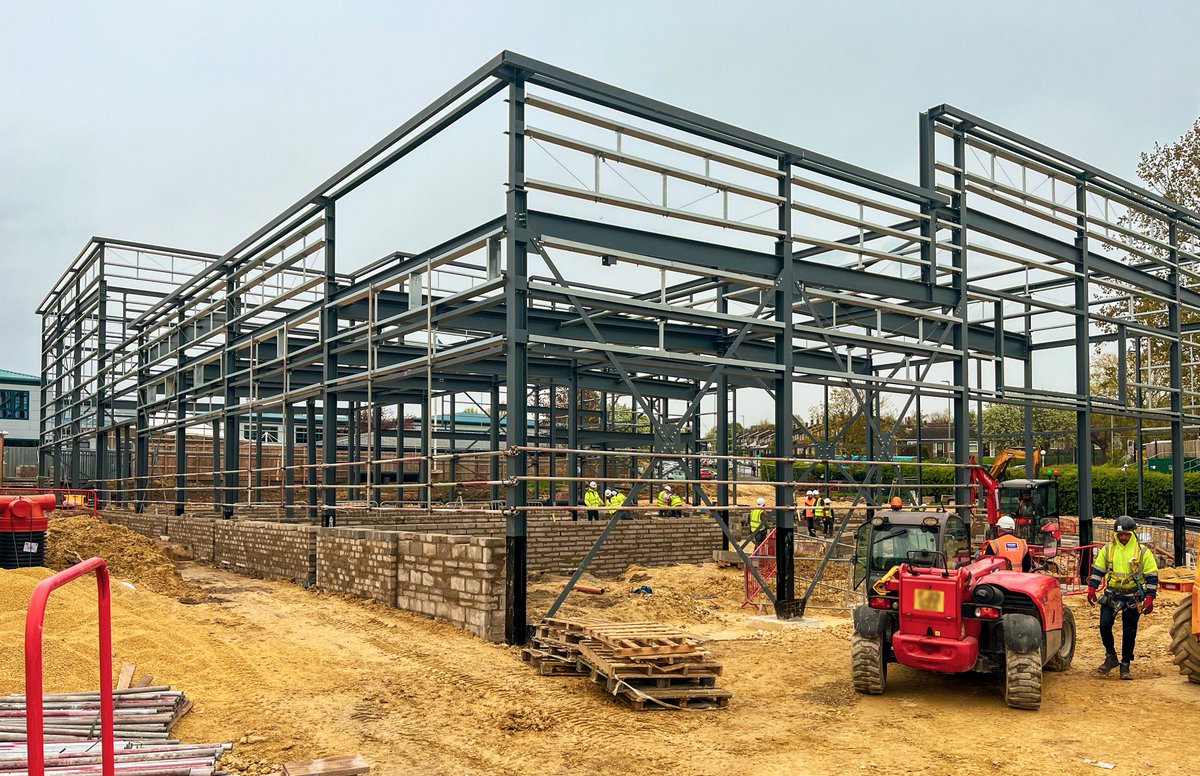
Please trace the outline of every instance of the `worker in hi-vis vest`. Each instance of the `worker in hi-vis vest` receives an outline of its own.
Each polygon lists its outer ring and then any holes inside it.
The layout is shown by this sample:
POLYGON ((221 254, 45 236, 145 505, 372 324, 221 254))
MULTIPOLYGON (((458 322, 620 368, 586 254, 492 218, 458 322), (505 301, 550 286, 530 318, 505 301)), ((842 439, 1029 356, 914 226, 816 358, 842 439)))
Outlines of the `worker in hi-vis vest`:
POLYGON ((1087 589, 1088 604, 1101 603, 1099 626, 1102 643, 1106 652, 1105 660, 1096 670, 1105 675, 1118 665, 1120 679, 1131 680, 1130 663, 1133 659, 1140 614, 1149 614, 1153 611, 1158 581, 1158 567, 1153 552, 1135 537, 1136 524, 1132 517, 1123 515, 1114 522, 1113 538, 1098 551, 1093 563, 1087 589), (1116 654, 1113 628, 1118 612, 1122 618, 1122 652, 1119 662, 1116 654), (1102 581, 1106 584, 1104 593, 1097 595, 1102 581))
POLYGON ((618 508, 622 506, 625 500, 625 494, 615 490, 606 490, 606 504, 609 508, 607 513, 611 516, 617 512, 618 508))
POLYGON ((755 547, 762 543, 766 536, 768 530, 765 518, 765 497, 757 498, 755 507, 751 509, 749 518, 750 538, 751 543, 755 547))
POLYGON ((681 505, 683 500, 674 494, 670 485, 664 485, 657 498, 657 502, 660 507, 659 515, 664 517, 681 516, 681 511, 674 508, 681 505))
POLYGON ((587 508, 586 514, 588 520, 599 520, 599 508, 603 502, 602 498, 598 490, 597 482, 590 480, 583 496, 584 503, 587 508))
POLYGON ((1032 570, 1032 560, 1027 542, 1014 534, 1016 521, 1010 516, 1006 515, 999 518, 996 524, 998 535, 984 544, 982 555, 1000 557, 1008 559, 1012 569, 1027 572, 1032 570))

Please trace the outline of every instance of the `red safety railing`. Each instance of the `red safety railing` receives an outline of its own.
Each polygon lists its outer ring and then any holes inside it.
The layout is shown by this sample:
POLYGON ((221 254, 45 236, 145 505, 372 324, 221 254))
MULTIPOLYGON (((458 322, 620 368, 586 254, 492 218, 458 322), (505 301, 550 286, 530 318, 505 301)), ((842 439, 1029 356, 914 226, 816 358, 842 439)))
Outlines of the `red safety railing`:
POLYGON ((1090 566, 1094 551, 1104 545, 1095 543, 1087 545, 1070 547, 1059 547, 1056 555, 1052 558, 1045 558, 1041 547, 1034 545, 1030 547, 1034 562, 1034 570, 1051 575, 1058 579, 1063 595, 1080 595, 1086 591, 1086 585, 1081 580, 1081 570, 1090 566))
POLYGON ((93 489, 81 489, 46 487, 24 486, 0 486, 0 496, 12 492, 18 495, 31 492, 40 494, 47 493, 53 493, 60 496, 59 501, 59 508, 77 506, 90 507, 94 517, 98 517, 98 500, 97 491, 93 489))
POLYGON ((45 776, 43 701, 43 630, 46 606, 50 595, 54 590, 92 571, 96 573, 98 592, 100 683, 100 708, 102 764, 102 776, 113 776, 115 772, 110 593, 109 575, 106 564, 101 558, 93 557, 41 581, 34 588, 27 613, 25 636, 26 739, 29 776, 45 776))
POLYGON ((756 565, 760 576, 765 581, 773 579, 776 572, 776 529, 772 528, 767 534, 763 541, 757 545, 749 556, 749 560, 744 569, 744 585, 745 599, 741 608, 752 605, 758 607, 760 605, 754 602, 761 590, 758 580, 751 571, 752 566, 756 565))

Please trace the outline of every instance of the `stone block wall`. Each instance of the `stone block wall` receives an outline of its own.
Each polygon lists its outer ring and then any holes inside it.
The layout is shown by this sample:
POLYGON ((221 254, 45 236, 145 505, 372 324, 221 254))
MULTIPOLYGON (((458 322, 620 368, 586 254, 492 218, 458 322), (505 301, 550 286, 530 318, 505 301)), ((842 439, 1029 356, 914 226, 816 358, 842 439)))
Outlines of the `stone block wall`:
POLYGON ((397 533, 349 528, 328 528, 319 530, 317 540, 316 585, 322 589, 377 601, 393 607, 397 605, 397 533))
POLYGON ((249 521, 217 520, 214 526, 214 563, 256 576, 287 580, 306 585, 314 583, 317 548, 317 528, 311 526, 249 521))
MULTIPOLYGON (((619 574, 632 564, 647 566, 710 562, 713 551, 721 549, 721 530, 710 517, 687 516, 677 518, 627 520, 618 522, 597 555, 589 566, 589 572, 596 574, 619 574)), ((601 521, 585 522, 537 520, 529 523, 528 563, 530 570, 563 571, 575 568, 600 534, 605 523, 601 521)))
MULTIPOLYGON (((139 514, 132 511, 118 513, 119 519, 109 521, 115 522, 135 532, 154 539, 158 539, 168 534, 168 515, 146 512, 139 514)), ((107 512, 101 516, 107 519, 107 512)))
POLYGON ((196 560, 209 563, 213 562, 215 555, 215 524, 222 521, 215 518, 188 516, 174 517, 169 520, 167 533, 170 541, 188 549, 196 560))
POLYGON ((505 539, 425 533, 397 532, 397 607, 448 621, 487 640, 499 642, 504 640, 505 590, 505 539))

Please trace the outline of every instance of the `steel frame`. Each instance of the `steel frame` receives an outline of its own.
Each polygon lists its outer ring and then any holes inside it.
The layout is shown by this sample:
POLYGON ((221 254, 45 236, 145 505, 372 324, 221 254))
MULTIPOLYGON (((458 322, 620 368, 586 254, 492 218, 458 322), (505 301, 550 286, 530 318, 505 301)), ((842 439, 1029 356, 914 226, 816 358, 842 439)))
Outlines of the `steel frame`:
MULTIPOLYGON (((336 524, 341 486, 378 504, 382 467, 417 468, 416 499, 398 482, 398 510, 430 511, 439 501, 433 470, 443 460, 453 472, 455 443, 471 433, 435 425, 434 402, 461 399, 499 418, 484 438, 490 503, 478 508, 507 515, 508 583, 506 637, 514 643, 526 640, 525 555, 529 492, 543 459, 577 504, 580 465, 592 450, 599 475, 609 480, 611 463, 629 457, 632 502, 658 476, 652 462, 676 456, 699 504, 699 413, 707 396, 716 406, 717 503, 709 508, 729 535, 731 426, 739 392, 766 391, 776 407, 774 449, 779 570, 773 601, 781 617, 797 616, 818 580, 797 598, 793 570, 793 490, 819 467, 849 469, 838 457, 844 432, 810 428, 794 410, 798 388, 848 388, 869 430, 856 506, 877 503, 881 467, 893 456, 899 424, 931 399, 952 402, 956 505, 966 511, 970 441, 986 436, 970 424, 971 403, 1013 403, 1025 409, 1025 448, 1032 449, 1032 410, 1041 406, 1075 411, 1079 461, 1088 461, 1093 413, 1119 413, 1173 439, 1176 548, 1183 548, 1183 430, 1197 425, 1196 396, 1182 374, 1196 334, 1181 320, 1200 312, 1197 259, 1180 248, 1200 227, 1198 214, 1013 132, 945 104, 920 115, 920 183, 908 183, 506 51, 498 55, 242 242, 220 256, 94 237, 43 301, 43 471, 48 480, 78 485, 87 477, 81 451, 97 449, 94 478, 107 501, 169 504, 178 515, 204 494, 225 517, 276 492, 263 461, 262 418, 278 413, 285 429, 276 503, 292 515, 300 495, 310 518, 336 524), (392 253, 351 273, 337 271, 338 203, 484 104, 507 100, 507 174, 503 214, 421 251, 392 253), (1095 396, 1089 383, 1089 356, 1094 347, 1117 347, 1122 358, 1117 396, 1095 396), (398 428, 393 456, 381 445, 384 408, 420 407, 419 441, 398 428), (1076 362, 1069 387, 1049 386, 1034 359, 1062 351, 1076 362), (1150 297, 1170 311, 1165 328, 1104 306, 1150 297), (1159 241, 1130 228, 1120 216, 1136 211, 1161 219, 1170 237, 1159 241), (211 445, 211 470, 189 467, 188 434, 211 445), (151 458, 174 445, 171 479, 152 477, 151 458), (617 398, 647 420, 641 427, 617 428, 617 398), (298 464, 295 437, 301 417, 307 440, 305 461, 298 464), (889 398, 904 406, 891 427, 881 410, 889 398), (245 422, 257 431, 248 457, 240 442, 245 422), (817 451, 805 460, 794 455, 797 441, 817 451), (1131 347, 1137 359, 1132 377, 1124 366, 1131 347), (449 454, 436 454, 437 439, 449 439, 449 454)), ((1090 471, 1080 466, 1081 541, 1091 538, 1090 471)))

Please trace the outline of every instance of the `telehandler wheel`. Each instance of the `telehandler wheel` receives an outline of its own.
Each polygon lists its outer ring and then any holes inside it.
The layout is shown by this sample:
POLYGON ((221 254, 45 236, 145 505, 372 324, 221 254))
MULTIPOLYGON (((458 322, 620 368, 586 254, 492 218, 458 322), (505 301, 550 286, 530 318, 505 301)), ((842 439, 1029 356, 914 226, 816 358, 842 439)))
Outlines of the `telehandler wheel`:
POLYGON ((1072 611, 1064 605, 1063 610, 1062 633, 1062 643, 1058 651, 1051 656, 1045 667, 1053 671, 1066 671, 1072 663, 1076 642, 1076 626, 1072 611))
POLYGON ((851 641, 851 665, 853 685, 856 691, 866 694, 882 694, 886 688, 887 670, 887 663, 884 657, 883 635, 872 638, 866 638, 855 633, 851 641))
POLYGON ((1171 629, 1171 643, 1170 648, 1174 662, 1179 668, 1180 673, 1186 675, 1190 682, 1200 684, 1200 645, 1191 634, 1192 597, 1188 596, 1179 603, 1175 612, 1171 629))
POLYGON ((1042 684, 1042 663, 1041 650, 1026 652, 1018 652, 1007 646, 1005 652, 1006 665, 1005 670, 1005 699, 1008 707, 1035 710, 1040 708, 1042 684))

